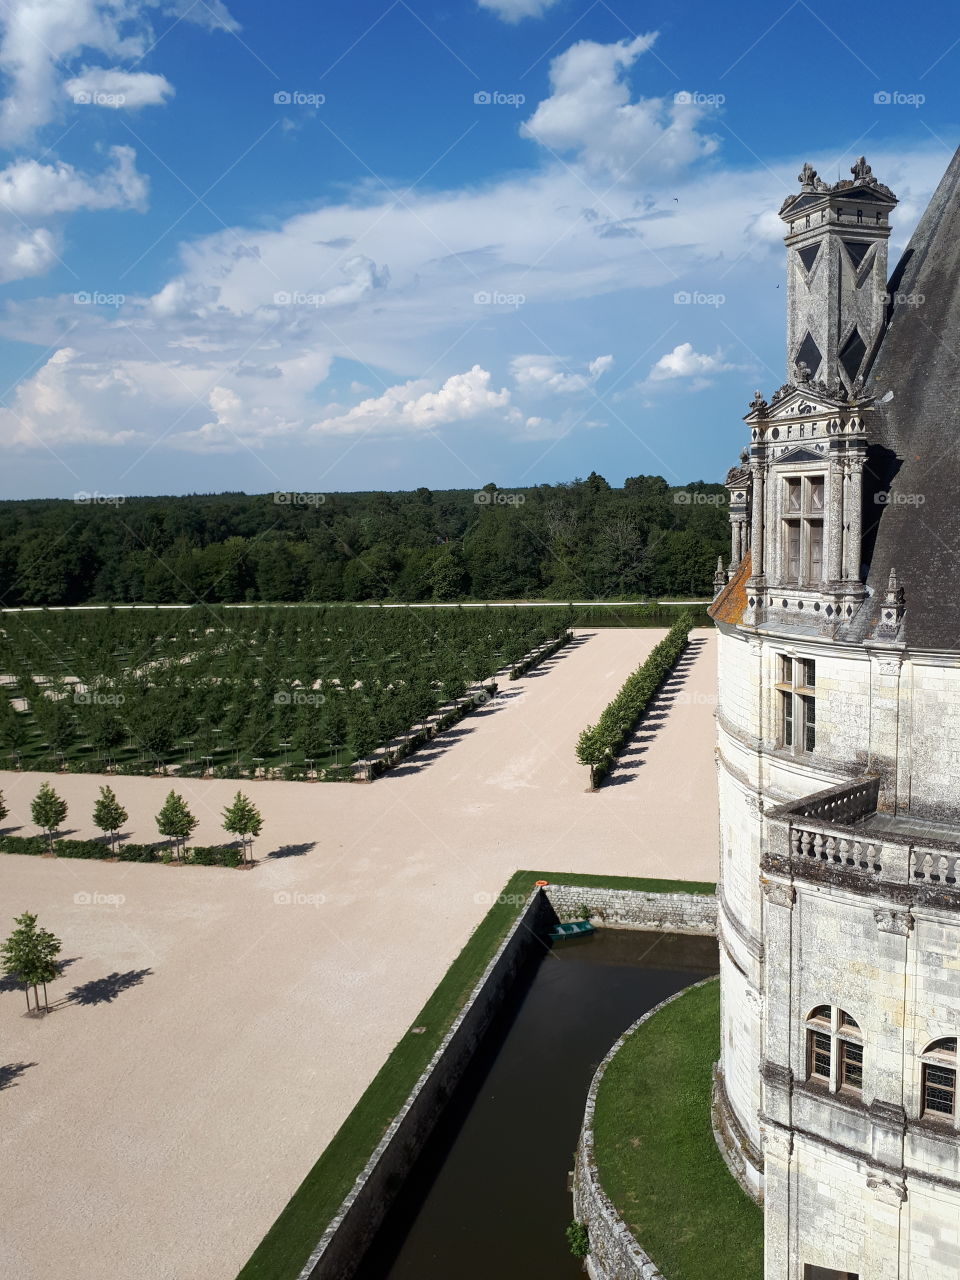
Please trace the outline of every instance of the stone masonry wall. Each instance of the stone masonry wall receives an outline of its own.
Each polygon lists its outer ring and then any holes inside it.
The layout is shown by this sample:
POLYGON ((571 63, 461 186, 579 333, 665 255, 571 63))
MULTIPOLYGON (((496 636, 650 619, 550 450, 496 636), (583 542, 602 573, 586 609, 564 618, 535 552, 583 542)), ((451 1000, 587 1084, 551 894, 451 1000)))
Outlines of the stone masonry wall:
POLYGON ((534 892, 431 1060, 300 1273, 299 1280, 350 1280, 377 1232, 397 1192, 411 1170, 462 1075, 530 952, 542 948, 539 939, 554 924, 555 916, 543 894, 534 892))
POLYGON ((560 919, 582 918, 581 908, 586 907, 592 920, 608 927, 643 930, 661 930, 665 932, 713 935, 717 933, 717 903, 714 895, 685 893, 653 893, 592 887, 548 885, 544 892, 560 919))
MULTIPOLYGON (((592 1280, 663 1280, 661 1273, 630 1232, 601 1186, 595 1159, 593 1124, 597 1096, 606 1069, 627 1040, 646 1022, 667 1005, 693 988, 689 987, 655 1006, 629 1028, 613 1046, 601 1063, 591 1083, 577 1152, 573 1187, 574 1217, 588 1227, 590 1247, 585 1266, 592 1280)), ((693 985, 700 986, 718 979, 710 978, 693 985)))

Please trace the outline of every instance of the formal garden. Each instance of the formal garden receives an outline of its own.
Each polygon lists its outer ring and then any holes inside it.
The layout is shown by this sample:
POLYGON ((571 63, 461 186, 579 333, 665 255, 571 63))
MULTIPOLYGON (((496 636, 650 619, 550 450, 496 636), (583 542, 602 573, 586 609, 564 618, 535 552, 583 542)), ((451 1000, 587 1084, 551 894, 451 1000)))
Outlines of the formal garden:
POLYGON ((43 611, 4 614, 0 637, 0 763, 4 768, 141 775, 168 772, 192 776, 343 780, 355 777, 354 762, 371 758, 382 746, 406 735, 408 749, 438 715, 444 728, 496 692, 489 678, 505 669, 514 678, 551 654, 569 638, 573 612, 567 608, 503 608, 432 610, 376 610, 347 606, 288 609, 273 607, 238 610, 202 606, 177 611, 43 611))

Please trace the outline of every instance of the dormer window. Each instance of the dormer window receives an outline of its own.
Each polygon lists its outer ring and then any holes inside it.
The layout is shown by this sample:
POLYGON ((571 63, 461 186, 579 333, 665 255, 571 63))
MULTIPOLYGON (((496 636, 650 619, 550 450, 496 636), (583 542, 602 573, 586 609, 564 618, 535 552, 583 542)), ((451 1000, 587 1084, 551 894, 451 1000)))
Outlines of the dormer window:
POLYGON ((783 582, 802 584, 817 584, 823 579, 823 518, 825 506, 825 482, 823 476, 785 477, 783 499, 783 582))

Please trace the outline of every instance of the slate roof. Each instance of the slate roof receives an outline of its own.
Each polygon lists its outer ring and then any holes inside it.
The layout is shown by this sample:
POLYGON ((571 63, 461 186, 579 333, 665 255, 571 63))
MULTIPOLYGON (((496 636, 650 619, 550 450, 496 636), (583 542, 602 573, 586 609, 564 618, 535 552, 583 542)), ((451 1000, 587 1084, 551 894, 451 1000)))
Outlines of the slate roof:
POLYGON ((891 278, 888 322, 866 381, 866 391, 880 402, 870 430, 877 443, 869 448, 865 488, 864 549, 871 599, 858 621, 866 633, 875 620, 892 566, 906 592, 906 611, 900 638, 914 648, 960 649, 960 153, 958 149, 891 278), (876 494, 889 493, 889 501, 877 503, 876 494))
POLYGON ((747 605, 746 583, 751 573, 751 554, 749 549, 742 558, 734 574, 708 608, 707 612, 715 621, 736 624, 740 622, 747 605))

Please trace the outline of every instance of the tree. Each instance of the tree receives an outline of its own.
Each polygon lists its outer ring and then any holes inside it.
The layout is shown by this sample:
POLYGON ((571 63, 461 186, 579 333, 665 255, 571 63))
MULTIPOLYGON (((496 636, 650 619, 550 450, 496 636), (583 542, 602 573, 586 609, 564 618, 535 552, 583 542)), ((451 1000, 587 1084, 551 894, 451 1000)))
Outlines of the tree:
POLYGON ((109 786, 101 786, 99 797, 94 806, 93 819, 95 825, 110 836, 111 849, 115 854, 117 834, 128 818, 128 813, 119 803, 115 794, 109 786))
POLYGON ((248 858, 252 863, 252 838, 259 836, 262 828, 262 817, 259 811, 248 797, 238 790, 233 801, 223 813, 223 829, 230 834, 241 837, 243 845, 244 861, 248 858))
POLYGON ((9 811, 4 799, 2 791, 0 794, 0 824, 4 821, 8 815, 9 811))
POLYGON ((48 783, 43 783, 31 804, 31 812, 34 823, 42 829, 47 836, 50 853, 53 853, 53 838, 56 831, 65 820, 68 810, 67 804, 53 789, 48 783))
POLYGON ((181 796, 171 790, 156 818, 156 824, 161 835, 175 839, 178 859, 182 856, 186 841, 190 836, 198 823, 198 819, 192 814, 181 796))
POLYGON ((28 1013, 30 1009, 29 988, 33 987, 35 1008, 39 1012, 39 998, 38 987, 42 984, 44 991, 44 1010, 49 1011, 46 984, 54 980, 59 974, 56 958, 62 947, 60 940, 47 930, 37 927, 37 915, 27 912, 15 919, 16 929, 0 947, 4 974, 24 982, 28 1013))

